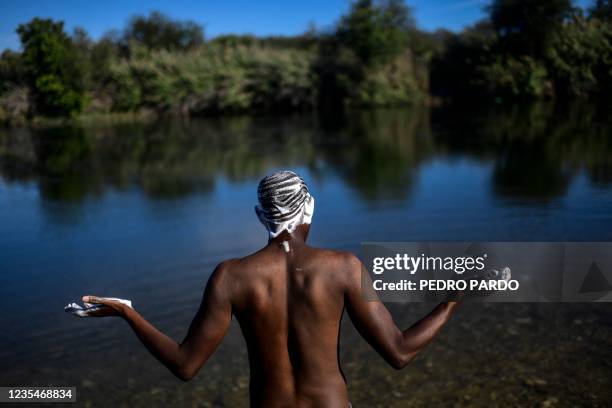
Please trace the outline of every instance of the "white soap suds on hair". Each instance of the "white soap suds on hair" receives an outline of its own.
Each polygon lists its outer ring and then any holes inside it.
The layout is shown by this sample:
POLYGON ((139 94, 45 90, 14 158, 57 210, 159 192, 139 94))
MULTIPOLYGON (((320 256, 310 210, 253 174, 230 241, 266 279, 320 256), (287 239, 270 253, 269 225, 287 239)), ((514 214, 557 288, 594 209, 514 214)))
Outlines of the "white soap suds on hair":
POLYGON ((314 209, 314 199, 311 195, 303 179, 295 173, 290 171, 281 171, 266 177, 260 181, 258 188, 258 198, 259 204, 255 206, 256 213, 261 223, 265 226, 269 233, 269 237, 273 239, 286 230, 291 234, 300 224, 310 224, 314 209))

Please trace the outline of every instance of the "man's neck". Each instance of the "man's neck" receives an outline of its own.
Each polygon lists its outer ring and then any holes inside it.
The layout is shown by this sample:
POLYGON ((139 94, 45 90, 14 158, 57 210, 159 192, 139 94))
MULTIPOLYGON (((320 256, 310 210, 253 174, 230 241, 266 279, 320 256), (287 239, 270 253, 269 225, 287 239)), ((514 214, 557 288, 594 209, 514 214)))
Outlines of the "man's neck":
POLYGON ((285 230, 280 234, 277 237, 269 239, 268 244, 274 244, 280 245, 284 242, 287 242, 301 244, 305 243, 308 236, 309 228, 307 224, 300 225, 291 233, 285 230))

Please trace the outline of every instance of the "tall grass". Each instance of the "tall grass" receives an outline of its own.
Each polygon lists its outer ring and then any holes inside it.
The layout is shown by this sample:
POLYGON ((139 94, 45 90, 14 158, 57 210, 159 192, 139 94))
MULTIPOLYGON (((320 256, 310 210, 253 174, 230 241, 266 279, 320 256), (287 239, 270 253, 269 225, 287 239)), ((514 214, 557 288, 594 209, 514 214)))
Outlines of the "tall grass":
POLYGON ((317 56, 315 51, 273 48, 256 45, 225 46, 214 43, 210 43, 193 51, 152 51, 136 47, 129 59, 116 60, 111 67, 111 82, 106 89, 113 103, 112 110, 124 111, 150 107, 190 114, 199 114, 211 111, 240 111, 256 109, 269 109, 292 110, 312 107, 316 104, 318 79, 313 65, 317 56))

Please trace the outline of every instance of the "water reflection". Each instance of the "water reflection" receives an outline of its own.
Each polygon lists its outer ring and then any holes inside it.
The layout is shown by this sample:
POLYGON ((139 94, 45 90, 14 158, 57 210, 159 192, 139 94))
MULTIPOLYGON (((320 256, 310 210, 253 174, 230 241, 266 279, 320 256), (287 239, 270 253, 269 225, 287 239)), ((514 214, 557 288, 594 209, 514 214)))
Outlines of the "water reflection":
POLYGON ((420 166, 433 158, 463 156, 492 163, 491 181, 493 194, 503 198, 517 198, 524 202, 555 199, 564 196, 572 180, 582 169, 593 184, 605 187, 612 183, 612 156, 611 125, 597 107, 582 104, 563 108, 542 104, 503 110, 473 111, 454 109, 438 109, 431 112, 426 109, 361 111, 336 118, 321 118, 311 114, 280 119, 272 117, 232 117, 202 120, 166 120, 156 123, 84 128, 74 127, 27 130, 0 130, 0 169, 3 179, 9 183, 36 182, 41 197, 48 200, 78 202, 87 197, 103 194, 110 189, 123 190, 137 185, 151 199, 179 198, 195 193, 205 194, 214 188, 217 177, 221 175, 232 181, 256 179, 273 167, 307 167, 314 176, 332 170, 365 201, 408 198, 416 179, 420 166))
POLYGON ((403 199, 409 194, 414 183, 419 164, 430 157, 434 150, 434 144, 429 123, 428 112, 424 110, 411 110, 409 111, 368 111, 355 113, 345 125, 335 133, 326 135, 326 143, 320 151, 323 158, 342 178, 350 186, 357 190, 363 199, 373 201, 380 199, 403 199))

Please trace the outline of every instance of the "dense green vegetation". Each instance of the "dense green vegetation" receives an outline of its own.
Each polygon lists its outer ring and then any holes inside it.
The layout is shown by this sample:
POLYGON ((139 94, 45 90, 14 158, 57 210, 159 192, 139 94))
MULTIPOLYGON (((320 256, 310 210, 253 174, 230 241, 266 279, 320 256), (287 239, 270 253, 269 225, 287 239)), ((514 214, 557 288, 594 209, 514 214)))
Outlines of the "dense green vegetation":
POLYGON ((565 98, 581 96, 604 96, 610 92, 612 84, 612 24, 610 11, 612 2, 608 0, 598 0, 586 14, 580 9, 574 7, 570 0, 550 0, 542 1, 518 0, 494 0, 489 8, 490 19, 479 23, 458 35, 454 35, 447 39, 444 50, 432 65, 432 91, 440 95, 455 97, 470 95, 476 97, 493 97, 499 100, 508 99, 565 98), (465 80, 457 81, 457 73, 465 80))
POLYGON ((5 50, 0 59, 0 122, 23 123, 35 117, 68 117, 83 113, 136 112, 171 112, 192 115, 235 111, 325 109, 352 106, 383 106, 420 103, 432 99, 478 98, 485 101, 518 99, 568 98, 609 94, 612 82, 612 6, 610 0, 597 0, 589 10, 576 9, 570 0, 495 0, 488 6, 489 18, 456 34, 443 31, 428 33, 417 29, 410 10, 402 0, 356 0, 332 31, 320 32, 314 29, 295 37, 222 36, 206 41, 202 27, 191 21, 175 21, 157 12, 132 18, 122 32, 111 33, 96 41, 90 39, 82 28, 68 36, 61 22, 37 18, 16 28, 22 44, 21 52, 5 50))

